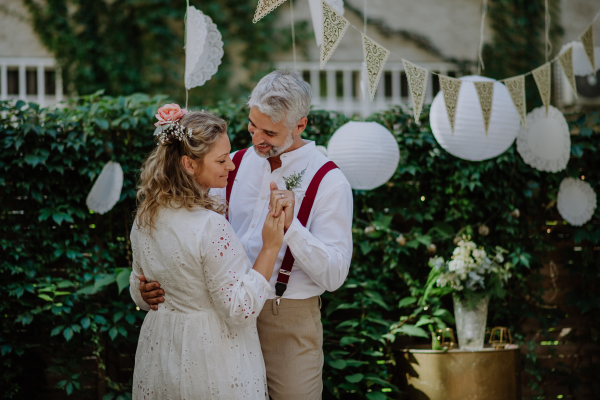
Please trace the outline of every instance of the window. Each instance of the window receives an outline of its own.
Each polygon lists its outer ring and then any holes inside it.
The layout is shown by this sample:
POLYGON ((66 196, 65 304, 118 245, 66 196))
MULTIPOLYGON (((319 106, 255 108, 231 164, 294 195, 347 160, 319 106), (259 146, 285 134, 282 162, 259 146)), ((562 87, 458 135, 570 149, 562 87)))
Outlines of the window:
POLYGON ((26 72, 26 94, 29 95, 35 95, 38 93, 37 82, 37 70, 27 69, 26 72))
POLYGON ((402 98, 408 97, 408 90, 409 92, 407 77, 405 71, 401 72, 401 97, 404 97, 402 98))
POLYGON ((10 67, 7 71, 7 94, 10 95, 18 95, 19 93, 19 73, 17 68, 10 69, 10 67))
POLYGON ((344 94, 344 84, 343 71, 336 71, 335 77, 336 87, 336 97, 341 98, 343 98, 344 94))
POLYGON ((392 96, 392 72, 390 71, 384 71, 384 77, 383 75, 384 81, 384 87, 385 97, 387 98, 391 98, 392 96))
POLYGON ((56 89, 55 71, 53 70, 46 70, 44 71, 45 77, 45 95, 55 95, 56 89))
MULTIPOLYGON (((440 90, 439 79, 436 75, 432 80, 432 93, 434 97, 439 91, 440 90)), ((434 72, 439 74, 439 71, 436 71, 434 72)))

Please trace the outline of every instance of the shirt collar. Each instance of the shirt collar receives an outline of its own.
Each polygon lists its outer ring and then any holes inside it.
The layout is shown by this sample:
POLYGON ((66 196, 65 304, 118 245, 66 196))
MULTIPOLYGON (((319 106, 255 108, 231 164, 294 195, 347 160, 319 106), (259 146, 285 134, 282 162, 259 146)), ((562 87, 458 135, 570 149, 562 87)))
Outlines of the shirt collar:
POLYGON ((316 150, 316 145, 314 141, 306 140, 303 139, 304 145, 298 149, 288 152, 284 153, 280 156, 282 163, 282 167, 283 167, 292 163, 298 159, 303 157, 307 155, 310 151, 316 150))

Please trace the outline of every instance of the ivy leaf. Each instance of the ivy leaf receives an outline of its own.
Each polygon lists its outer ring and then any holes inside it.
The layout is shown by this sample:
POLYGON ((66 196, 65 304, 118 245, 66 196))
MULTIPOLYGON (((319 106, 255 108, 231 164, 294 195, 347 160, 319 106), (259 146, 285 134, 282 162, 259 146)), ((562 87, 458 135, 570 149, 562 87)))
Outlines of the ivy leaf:
POLYGON ((136 317, 134 313, 130 313, 126 314, 125 318, 128 323, 132 325, 135 323, 136 317))
POLYGON ((334 368, 337 369, 341 370, 345 368, 346 368, 347 364, 345 360, 339 359, 338 360, 330 361, 329 360, 329 365, 334 368))
POLYGON ((357 383, 361 381, 364 377, 364 375, 359 373, 356 374, 347 376, 345 378, 348 382, 353 383, 357 383))
POLYGON ((89 317, 83 317, 80 322, 82 327, 85 329, 88 329, 91 323, 91 321, 89 317))
POLYGON ((70 341, 74 334, 73 330, 69 327, 65 329, 64 328, 63 335, 67 341, 70 341))
POLYGON ((101 118, 95 118, 94 121, 98 127, 99 127, 104 130, 107 130, 109 127, 109 121, 105 119, 101 118))
POLYGON ((121 326, 117 328, 119 333, 123 336, 126 337, 127 337, 127 330, 123 327, 121 326))
POLYGON ((111 339, 112 340, 113 340, 117 337, 118 333, 118 329, 117 328, 113 326, 109 331, 109 335, 111 339))
POLYGON ((363 254, 366 255, 372 250, 371 244, 368 242, 363 242, 359 245, 363 254))
POLYGON ((380 392, 370 392, 366 394, 366 398, 369 400, 387 400, 388 398, 387 396, 380 392))
POLYGON ((421 328, 415 326, 413 325, 405 324, 394 330, 394 332, 398 332, 403 333, 409 336, 414 336, 426 338, 430 338, 427 332, 421 328))
POLYGON ((50 336, 55 336, 59 334, 63 330, 64 326, 63 324, 52 329, 50 336))
POLYGON ((417 299, 414 297, 406 297, 406 298, 401 299, 398 305, 399 308, 403 308, 415 303, 416 303, 417 299))
POLYGON ((118 292, 119 294, 123 291, 122 290, 129 286, 129 278, 131 274, 132 270, 129 268, 123 268, 125 269, 121 269, 118 273, 116 277, 116 281, 118 286, 118 292))
POLYGON ((340 345, 343 347, 350 344, 355 343, 361 343, 365 341, 366 340, 350 336, 344 336, 340 341, 340 345))

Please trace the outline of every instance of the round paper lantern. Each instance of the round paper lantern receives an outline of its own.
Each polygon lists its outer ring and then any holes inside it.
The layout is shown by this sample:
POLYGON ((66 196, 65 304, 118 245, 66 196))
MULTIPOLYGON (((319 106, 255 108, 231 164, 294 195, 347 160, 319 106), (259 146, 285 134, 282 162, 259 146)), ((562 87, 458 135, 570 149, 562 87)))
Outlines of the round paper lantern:
POLYGON ((569 224, 576 226, 580 226, 589 221, 592 217, 596 208, 597 202, 596 194, 590 184, 579 179, 568 177, 561 182, 557 199, 557 207, 560 214, 569 224))
MULTIPOLYGON (((575 75, 580 76, 587 76, 592 74, 596 71, 593 71, 589 60, 586 54, 582 43, 578 41, 573 41, 562 46, 560 52, 561 54, 570 47, 573 47, 573 71, 575 75)), ((596 69, 600 71, 600 47, 594 47, 594 56, 596 69)))
POLYGON ((92 188, 87 198, 86 203, 89 209, 100 214, 103 214, 111 210, 117 202, 119 200, 123 183, 123 171, 119 164, 115 162, 109 161, 103 168, 92 188))
POLYGON ((359 122, 351 121, 339 128, 330 139, 327 150, 328 158, 337 164, 348 180, 353 189, 366 190, 371 190, 387 182, 393 175, 398 165, 400 156, 397 142, 393 135, 383 126, 375 122, 359 122))
POLYGON ((550 106, 547 115, 544 107, 542 106, 531 111, 527 116, 527 127, 521 126, 517 139, 517 150, 525 162, 529 165, 541 171, 557 172, 565 169, 569 160, 571 144, 570 133, 567 122, 562 113, 556 107, 550 106))
POLYGON ((461 78, 462 82, 459 93, 456 111, 454 134, 452 132, 446 110, 442 90, 436 95, 430 109, 430 123, 433 134, 440 145, 451 154, 460 158, 473 161, 479 161, 489 159, 500 155, 510 147, 518 134, 520 125, 520 119, 507 89, 504 85, 489 78, 478 76, 466 76, 461 78), (487 135, 485 131, 482 113, 477 93, 473 81, 494 82, 493 99, 491 117, 487 135))

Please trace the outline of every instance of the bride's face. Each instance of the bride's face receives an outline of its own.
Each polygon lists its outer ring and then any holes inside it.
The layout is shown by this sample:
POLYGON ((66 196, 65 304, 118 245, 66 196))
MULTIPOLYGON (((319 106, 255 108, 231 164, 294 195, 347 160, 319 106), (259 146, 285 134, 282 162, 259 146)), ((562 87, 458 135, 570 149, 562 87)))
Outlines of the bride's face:
POLYGON ((199 185, 206 188, 222 188, 226 186, 229 172, 236 168, 229 156, 231 149, 230 141, 227 134, 222 134, 216 142, 211 150, 204 158, 202 168, 198 168, 198 163, 184 156, 183 164, 186 169, 194 174, 199 185), (186 162, 185 158, 190 161, 186 162))

